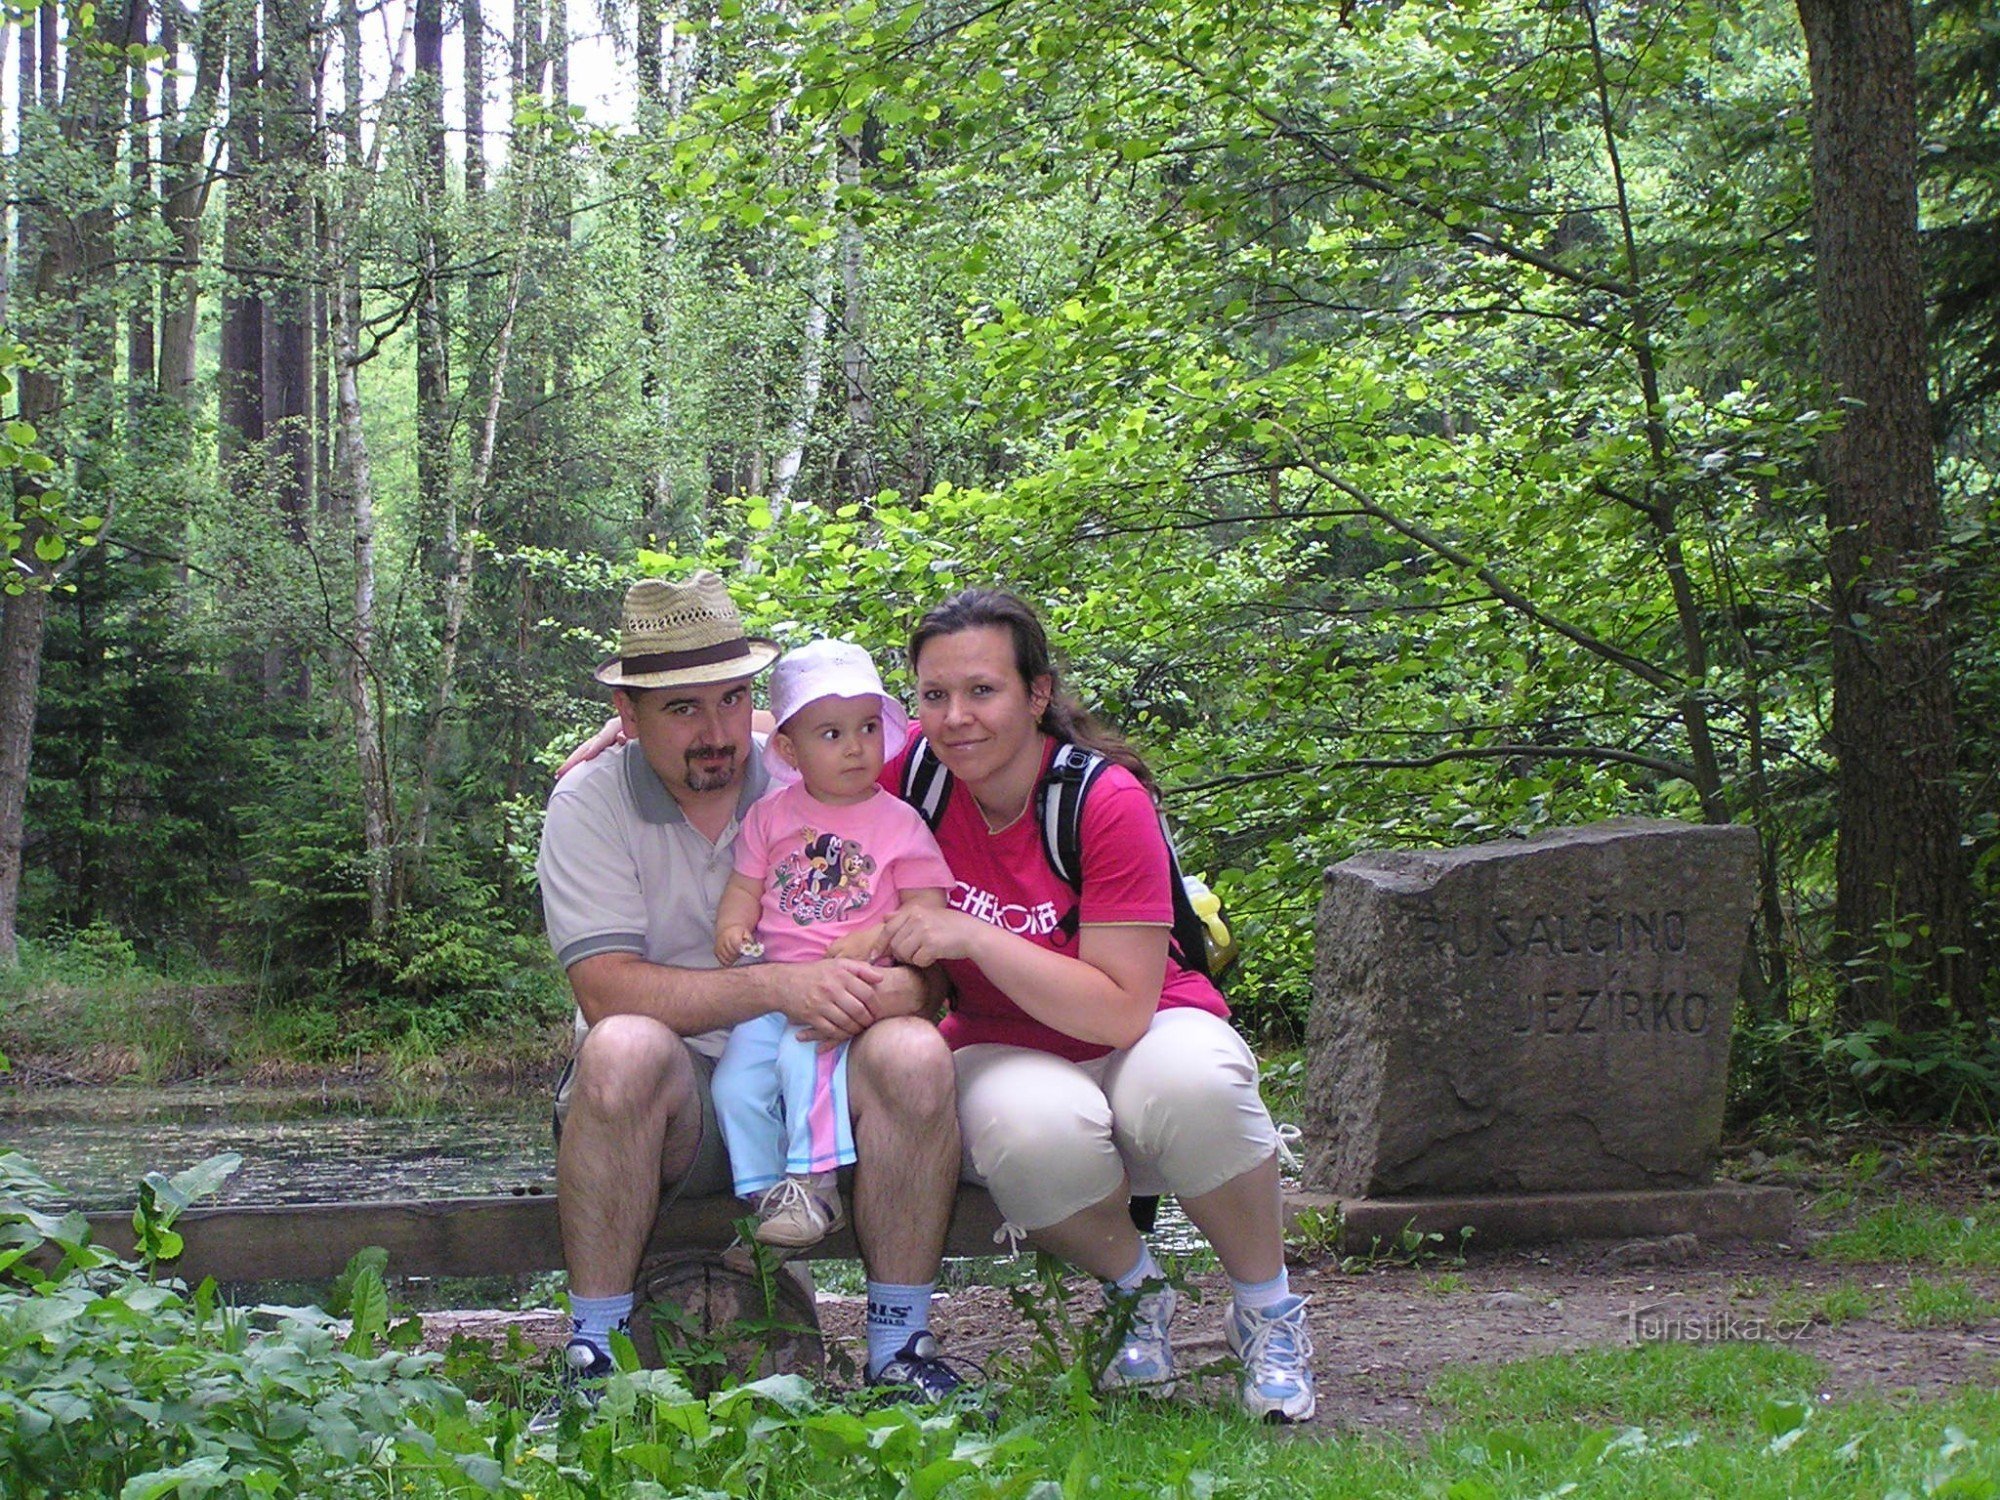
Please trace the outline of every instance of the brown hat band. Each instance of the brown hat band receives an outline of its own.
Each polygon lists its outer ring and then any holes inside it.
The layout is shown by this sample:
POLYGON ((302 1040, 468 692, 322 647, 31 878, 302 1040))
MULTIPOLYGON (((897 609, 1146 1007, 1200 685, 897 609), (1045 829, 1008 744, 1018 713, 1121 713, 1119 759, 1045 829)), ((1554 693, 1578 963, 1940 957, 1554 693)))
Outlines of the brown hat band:
POLYGON ((662 652, 620 657, 619 662, 625 673, 637 675, 678 670, 717 663, 747 656, 751 649, 750 642, 743 636, 716 644, 682 651, 662 652))

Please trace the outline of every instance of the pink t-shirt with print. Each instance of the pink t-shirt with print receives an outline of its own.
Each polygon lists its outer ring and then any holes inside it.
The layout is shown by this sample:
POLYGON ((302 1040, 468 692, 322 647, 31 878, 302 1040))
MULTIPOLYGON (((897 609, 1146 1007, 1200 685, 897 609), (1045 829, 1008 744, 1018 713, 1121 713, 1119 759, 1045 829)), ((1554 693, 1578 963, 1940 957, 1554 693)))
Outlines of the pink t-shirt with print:
POLYGON ((903 890, 950 888, 953 875, 919 814, 891 793, 880 792, 859 804, 833 805, 815 800, 800 782, 764 796, 745 816, 735 847, 735 871, 762 883, 763 893, 757 931, 767 961, 794 962, 821 958, 829 945, 845 933, 875 923, 897 909, 903 890))
MULTIPOLYGON (((990 832, 972 797, 955 781, 937 829, 937 841, 955 877, 948 905, 1067 956, 1076 957, 1076 923, 1062 924, 1074 906, 1080 923, 1172 926, 1172 911, 1166 843, 1152 799, 1133 773, 1113 764, 1100 773, 1085 802, 1082 823, 1083 876, 1081 896, 1050 869, 1036 818, 1029 812, 997 832, 990 832)), ((945 962, 956 993, 940 1029, 953 1049, 987 1041, 1036 1048, 1079 1062, 1105 1055, 1110 1049, 1069 1036, 1028 1016, 970 961, 945 962)), ((1160 1008, 1194 1007, 1226 1019, 1229 1007, 1207 976, 1178 966, 1169 955, 1160 1008)), ((884 770, 883 786, 900 788, 904 755, 884 770)), ((1056 748, 1052 741, 1045 749, 1044 772, 1056 748)))

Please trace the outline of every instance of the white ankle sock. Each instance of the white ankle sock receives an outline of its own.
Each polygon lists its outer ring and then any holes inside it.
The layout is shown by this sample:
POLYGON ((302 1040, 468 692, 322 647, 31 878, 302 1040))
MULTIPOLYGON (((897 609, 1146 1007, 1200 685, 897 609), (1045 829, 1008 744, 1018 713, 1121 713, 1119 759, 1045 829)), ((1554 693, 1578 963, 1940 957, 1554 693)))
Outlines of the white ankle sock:
POLYGON ((1236 1306, 1246 1311, 1258 1312, 1267 1311, 1290 1295, 1287 1269, 1281 1267, 1277 1276, 1269 1281, 1249 1283, 1230 1278, 1236 1306))
POLYGON ((1142 1241, 1138 1259, 1132 1268, 1114 1280, 1111 1284, 1122 1291, 1136 1291, 1149 1281, 1164 1281, 1163 1274, 1147 1246, 1142 1241))

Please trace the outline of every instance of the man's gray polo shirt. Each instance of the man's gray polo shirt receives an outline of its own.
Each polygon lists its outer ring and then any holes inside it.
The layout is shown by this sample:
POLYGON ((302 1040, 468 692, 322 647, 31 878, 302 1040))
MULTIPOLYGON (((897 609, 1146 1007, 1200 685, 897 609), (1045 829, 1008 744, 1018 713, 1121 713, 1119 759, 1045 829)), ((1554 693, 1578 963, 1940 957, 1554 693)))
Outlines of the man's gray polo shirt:
MULTIPOLYGON (((637 741, 631 741, 573 770, 558 783, 550 797, 537 866, 548 936, 563 968, 602 953, 634 953, 653 963, 684 968, 717 968, 713 949, 715 910, 733 868, 733 847, 744 814, 769 785, 759 747, 752 748, 734 816, 713 844, 692 825, 646 760, 637 741)), ((715 1030, 687 1038, 690 1047, 712 1057, 720 1053, 727 1031, 715 1030)))

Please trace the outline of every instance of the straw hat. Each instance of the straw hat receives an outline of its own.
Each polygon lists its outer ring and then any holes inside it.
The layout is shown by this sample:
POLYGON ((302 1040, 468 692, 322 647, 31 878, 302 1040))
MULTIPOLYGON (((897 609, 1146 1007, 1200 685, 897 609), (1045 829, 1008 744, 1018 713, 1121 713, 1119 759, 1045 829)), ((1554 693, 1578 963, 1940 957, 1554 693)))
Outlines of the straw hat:
POLYGON ((683 582, 647 578, 631 585, 624 598, 619 634, 619 654, 596 669, 595 678, 609 686, 636 689, 705 684, 754 675, 770 664, 780 652, 774 641, 746 637, 740 615, 720 576, 704 569, 683 582))

